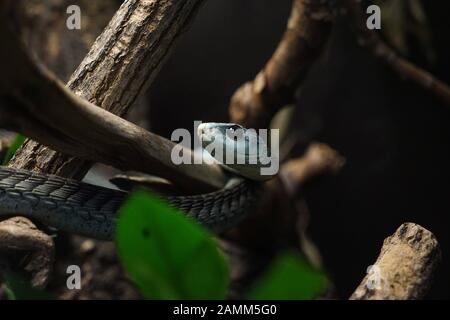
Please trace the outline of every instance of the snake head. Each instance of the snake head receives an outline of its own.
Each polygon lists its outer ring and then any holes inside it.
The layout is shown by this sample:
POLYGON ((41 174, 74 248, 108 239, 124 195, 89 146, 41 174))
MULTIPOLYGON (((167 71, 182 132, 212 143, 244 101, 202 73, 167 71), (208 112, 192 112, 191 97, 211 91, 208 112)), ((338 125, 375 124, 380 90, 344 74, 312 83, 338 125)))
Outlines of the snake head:
POLYGON ((197 134, 205 151, 217 160, 224 168, 232 171, 238 174, 254 180, 266 180, 271 177, 266 177, 261 175, 261 168, 265 165, 261 161, 262 155, 268 155, 268 148, 265 140, 260 137, 254 129, 247 129, 240 125, 231 123, 202 123, 197 130, 197 134))
POLYGON ((205 149, 207 143, 212 141, 216 139, 220 139, 220 140, 225 142, 227 138, 232 139, 231 134, 234 133, 238 136, 236 137, 239 138, 240 134, 244 134, 247 130, 242 126, 237 124, 229 123, 203 123, 198 126, 197 132, 198 138, 202 141, 202 145, 205 149))

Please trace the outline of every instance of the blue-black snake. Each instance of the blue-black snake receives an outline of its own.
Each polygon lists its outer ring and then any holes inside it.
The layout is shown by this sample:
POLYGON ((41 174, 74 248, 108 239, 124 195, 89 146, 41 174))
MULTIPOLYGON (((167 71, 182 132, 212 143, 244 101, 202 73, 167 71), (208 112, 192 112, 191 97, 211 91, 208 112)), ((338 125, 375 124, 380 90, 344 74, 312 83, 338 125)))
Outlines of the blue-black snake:
MULTIPOLYGON (((129 193, 92 185, 78 181, 61 177, 5 167, 0 167, 0 218, 18 214, 32 219, 59 230, 98 239, 110 240, 114 238, 118 209, 127 197, 129 193)), ((237 224, 245 215, 256 200, 260 184, 250 179, 238 177, 230 186, 212 193, 186 196, 168 196, 164 198, 168 203, 180 209, 188 215, 213 232, 219 233, 237 224)))

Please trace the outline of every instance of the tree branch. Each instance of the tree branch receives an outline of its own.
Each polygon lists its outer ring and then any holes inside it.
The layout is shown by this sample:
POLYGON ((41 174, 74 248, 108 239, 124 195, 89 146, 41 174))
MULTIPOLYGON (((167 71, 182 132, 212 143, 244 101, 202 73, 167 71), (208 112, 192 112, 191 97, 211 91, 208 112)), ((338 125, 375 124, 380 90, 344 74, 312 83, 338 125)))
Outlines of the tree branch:
POLYGON ((313 250, 313 246, 307 237, 306 232, 308 225, 308 213, 300 207, 303 202, 299 195, 308 183, 320 176, 338 173, 345 163, 345 159, 336 151, 327 145, 317 143, 313 143, 308 148, 303 156, 291 160, 283 164, 277 177, 265 183, 260 197, 260 201, 254 211, 236 228, 230 231, 221 242, 222 247, 229 256, 231 269, 231 294, 233 298, 240 298, 245 289, 254 282, 267 266, 269 261, 279 252, 287 247, 302 250, 308 241, 309 248, 308 257, 316 262, 319 258, 313 250))
POLYGON ((450 87, 441 81, 437 79, 430 73, 416 66, 400 56, 384 42, 376 31, 368 29, 366 25, 366 18, 362 10, 360 2, 356 0, 344 0, 343 5, 347 12, 349 22, 353 28, 360 44, 367 48, 375 57, 381 61, 402 78, 413 82, 449 106, 450 106, 450 87))
POLYGON ((431 232, 416 224, 410 223, 405 223, 398 228, 396 232, 385 240, 380 255, 372 268, 356 290, 349 299, 356 300, 396 300, 419 299, 423 297, 427 291, 431 281, 434 272, 441 258, 441 254, 438 243, 435 237, 431 232))
MULTIPOLYGON (((0 52, 0 60, 6 81, 0 80, 0 89, 7 98, 4 104, 0 106, 3 124, 67 154, 98 162, 106 163, 125 170, 135 170, 161 176, 177 183, 186 190, 206 191, 222 187, 226 179, 221 169, 216 165, 175 165, 171 159, 171 153, 175 143, 149 132, 125 120, 78 97, 69 90, 48 71, 33 64, 24 51, 17 39, 5 28, 1 28, 0 32, 3 37, 8 39, 9 46, 0 52), (12 61, 9 56, 15 57, 12 61)), ((188 149, 183 149, 184 153, 193 158, 192 152, 188 149)))
MULTIPOLYGON (((89 53, 72 76, 68 83, 68 88, 81 97, 99 106, 120 116, 124 116, 136 99, 152 82, 174 46, 180 35, 184 32, 204 0, 169 1, 155 0, 126 0, 111 21, 108 26, 96 41, 89 53)), ((32 141, 27 141, 24 147, 16 155, 9 165, 16 168, 23 168, 77 178, 82 178, 89 168, 91 164, 76 158, 72 158, 55 152, 32 141)), ((6 1, 2 1, 2 6, 6 9, 6 1)))
MULTIPOLYGON (((82 97, 97 104, 101 107, 123 116, 133 104, 136 98, 150 85, 181 34, 185 31, 204 0, 171 1, 153 0, 125 0, 107 28, 97 40, 89 53, 69 81, 68 87, 82 97)), ((37 79, 44 80, 42 84, 29 81, 22 77, 34 68, 19 46, 14 50, 10 50, 9 45, 17 45, 17 40, 8 29, 8 23, 13 1, 9 0, 1 0, 0 5, 0 17, 2 40, 9 44, 0 50, 1 61, 8 66, 9 75, 0 79, 0 96, 5 93, 11 94, 7 97, 8 103, 12 100, 18 108, 14 110, 2 104, 0 110, 5 117, 0 117, 0 122, 8 122, 12 124, 18 119, 22 119, 22 128, 34 133, 36 138, 49 139, 48 144, 54 147, 58 146, 68 153, 77 151, 71 148, 75 145, 81 149, 81 143, 53 124, 46 126, 45 119, 36 119, 36 113, 29 115, 26 107, 48 106, 45 96, 41 96, 37 103, 29 98, 40 94, 35 92, 41 85, 53 92, 52 97, 71 103, 77 100, 71 94, 63 90, 61 84, 36 70, 32 73, 37 79), (16 84, 17 91, 12 93, 9 81, 16 84), (16 62, 17 70, 12 69, 8 62, 16 62), (22 93, 26 93, 24 99, 14 99, 22 93), (16 118, 21 110, 21 118, 16 118), (23 66, 18 61, 26 62, 23 66)), ((10 163, 11 167, 28 169, 81 179, 90 167, 91 163, 53 151, 29 139, 10 163)), ((221 174, 215 170, 206 169, 208 173, 200 176, 200 188, 210 189, 220 184, 221 174), (205 185, 205 178, 212 174, 212 180, 205 185)), ((110 148, 108 151, 125 161, 129 154, 110 148)), ((93 155, 96 147, 93 142, 84 152, 93 155)), ((28 226, 28 234, 33 238, 33 228, 28 226)), ((192 173, 191 177, 186 180, 187 184, 196 175, 192 173)), ((58 105, 53 105, 53 111, 57 113, 58 105)), ((136 144, 132 144, 127 150, 136 148, 136 144)), ((193 190, 197 184, 194 182, 189 188, 193 190)), ((164 164, 158 163, 161 157, 156 161, 156 167, 164 164)), ((96 124, 90 131, 97 132, 96 124)), ((109 157, 107 152, 101 156, 109 157)), ((149 140, 147 144, 156 143, 149 140)), ((117 129, 110 129, 117 133, 117 129)))
POLYGON ((0 274, 10 271, 15 271, 16 266, 9 263, 10 260, 19 260, 19 265, 25 270, 31 274, 31 284, 36 287, 43 288, 48 282, 52 269, 54 258, 54 244, 52 238, 35 227, 32 222, 25 218, 16 218, 18 217, 3 221, 0 221, 0 234, 1 252, 0 261, 4 254, 8 258, 10 253, 12 259, 7 259, 2 263, 0 262, 0 274))
POLYGON ((294 0, 287 28, 275 52, 264 68, 252 82, 246 83, 237 90, 231 100, 229 111, 233 122, 240 123, 249 128, 268 128, 273 115, 281 108, 295 101, 295 92, 312 64, 320 54, 329 35, 333 17, 326 1, 312 0, 294 0))

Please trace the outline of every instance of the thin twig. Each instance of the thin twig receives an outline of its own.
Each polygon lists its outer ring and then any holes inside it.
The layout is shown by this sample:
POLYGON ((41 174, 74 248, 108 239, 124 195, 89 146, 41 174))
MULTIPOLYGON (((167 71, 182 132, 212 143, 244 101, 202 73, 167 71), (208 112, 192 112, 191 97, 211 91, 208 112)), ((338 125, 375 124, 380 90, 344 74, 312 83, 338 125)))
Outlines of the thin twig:
POLYGON ((343 5, 346 11, 351 25, 355 32, 360 44, 367 48, 375 57, 381 61, 402 78, 411 81, 415 83, 440 100, 450 107, 450 86, 437 79, 431 74, 398 55, 395 51, 384 42, 376 30, 371 30, 366 27, 366 17, 362 9, 359 1, 355 0, 343 0, 343 5))

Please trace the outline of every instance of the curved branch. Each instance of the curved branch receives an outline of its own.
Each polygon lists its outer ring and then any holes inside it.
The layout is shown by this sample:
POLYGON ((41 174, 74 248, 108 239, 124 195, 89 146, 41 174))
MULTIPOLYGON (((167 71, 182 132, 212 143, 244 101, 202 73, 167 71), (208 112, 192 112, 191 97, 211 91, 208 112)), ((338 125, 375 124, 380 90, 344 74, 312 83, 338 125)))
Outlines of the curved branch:
MULTIPOLYGON (((98 162, 109 164, 122 169, 140 171, 161 176, 177 183, 184 189, 202 192, 222 187, 226 179, 220 167, 213 165, 174 165, 171 159, 171 154, 174 143, 147 131, 103 109, 96 106, 74 94, 68 89, 48 71, 35 65, 24 51, 18 40, 12 33, 4 19, 1 21, 0 34, 10 45, 0 50, 0 61, 4 73, 0 81, 0 91, 6 99, 6 104, 0 105, 0 111, 3 115, 2 121, 23 133, 67 154, 98 162)), ((195 156, 186 148, 184 152, 192 158, 195 156)), ((47 163, 38 163, 41 169, 47 163)))
MULTIPOLYGON (((156 0, 126 0, 112 19, 108 26, 93 45, 90 51, 68 82, 68 88, 81 97, 115 114, 122 116, 129 110, 137 98, 152 82, 182 34, 194 18, 199 8, 205 0, 168 1, 156 0)), ((69 157, 51 150, 33 141, 27 141, 23 147, 10 162, 10 166, 56 174, 63 176, 81 179, 90 168, 91 164, 78 158, 69 157)), ((6 10, 8 0, 0 3, 6 10)))
POLYGON ((246 83, 237 90, 231 100, 229 111, 233 122, 240 123, 249 128, 268 128, 273 115, 281 108, 295 101, 295 92, 312 64, 320 54, 329 35, 333 18, 331 11, 326 1, 314 0, 294 0, 290 16, 286 30, 275 52, 264 68, 252 82, 246 83))

